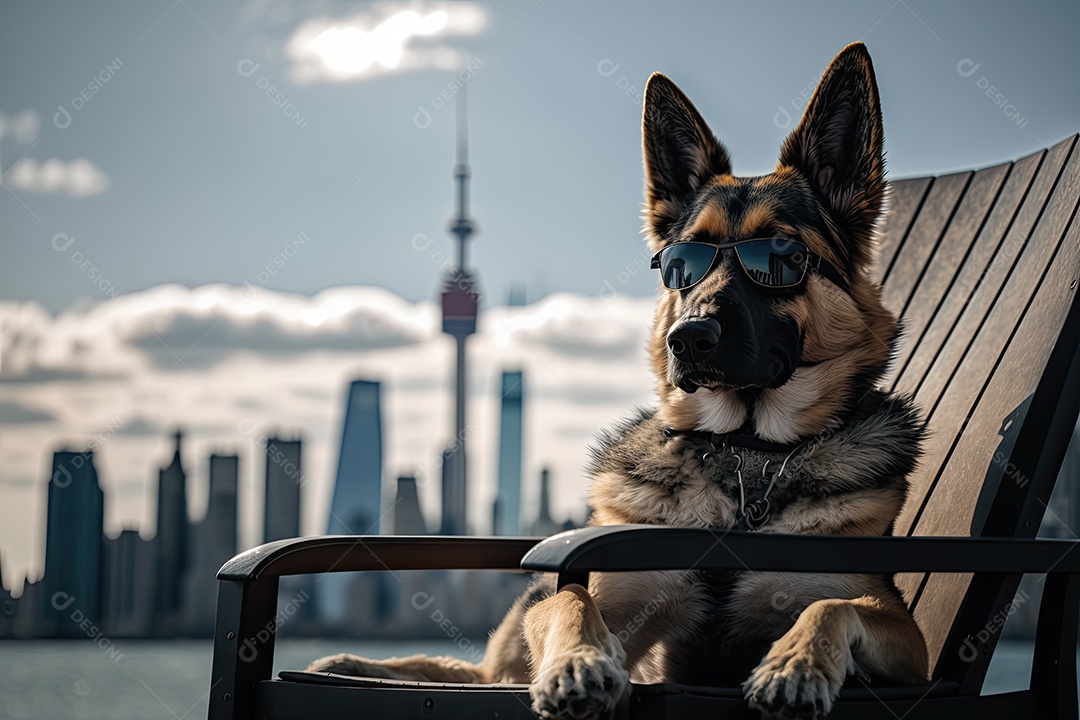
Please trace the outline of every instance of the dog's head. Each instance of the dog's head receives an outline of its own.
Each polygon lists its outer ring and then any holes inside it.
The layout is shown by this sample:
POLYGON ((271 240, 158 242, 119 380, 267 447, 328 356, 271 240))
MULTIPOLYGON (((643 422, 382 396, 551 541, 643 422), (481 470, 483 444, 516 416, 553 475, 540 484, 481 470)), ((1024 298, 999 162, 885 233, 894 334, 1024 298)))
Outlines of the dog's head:
MULTIPOLYGON (((862 43, 845 48, 828 67, 796 128, 783 144, 777 169, 764 177, 734 177, 729 156, 686 96, 665 75, 653 74, 645 90, 643 141, 646 176, 645 231, 654 252, 684 242, 720 244, 759 238, 773 243, 717 249, 707 273, 698 272, 689 288, 662 290, 650 350, 659 385, 661 419, 674 427, 729 432, 750 421, 758 436, 785 443, 820 432, 879 380, 891 355, 898 322, 882 306, 879 287, 867 274, 885 191, 880 104, 871 59, 862 43)), ((686 285, 680 249, 666 255, 667 284, 686 285)))

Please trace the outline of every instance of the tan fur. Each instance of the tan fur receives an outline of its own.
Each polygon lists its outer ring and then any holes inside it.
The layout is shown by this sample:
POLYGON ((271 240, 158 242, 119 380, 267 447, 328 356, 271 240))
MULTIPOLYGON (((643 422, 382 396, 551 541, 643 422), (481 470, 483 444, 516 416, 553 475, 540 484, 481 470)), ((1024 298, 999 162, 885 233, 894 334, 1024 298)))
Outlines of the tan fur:
POLYGON ((368 660, 349 654, 344 653, 337 655, 324 657, 312 663, 305 669, 309 672, 326 673, 397 680, 409 680, 431 682, 466 683, 484 683, 490 681, 482 669, 475 665, 449 656, 432 657, 420 655, 382 660, 368 660))
POLYGON ((626 667, 626 656, 617 638, 609 631, 593 598, 588 591, 578 585, 568 585, 559 592, 533 606, 524 618, 523 631, 533 678, 530 692, 533 698, 533 709, 543 718, 567 715, 571 717, 591 717, 611 711, 629 687, 629 673, 626 667))
POLYGON ((773 199, 761 199, 746 209, 742 217, 738 232, 734 237, 738 239, 747 239, 759 236, 763 228, 775 225, 775 214, 778 205, 773 199))
POLYGON ((802 534, 856 535, 882 535, 888 531, 892 519, 897 515, 905 497, 901 492, 874 490, 860 493, 851 493, 814 500, 804 499, 796 500, 764 528, 772 532, 802 534))
POLYGON ((721 206, 709 205, 702 209, 692 225, 684 234, 688 237, 703 234, 717 236, 726 236, 731 234, 730 223, 727 213, 721 206))
POLYGON ((761 708, 774 707, 778 701, 789 707, 817 706, 822 716, 830 711, 844 678, 857 670, 886 674, 908 683, 923 682, 928 674, 928 660, 924 641, 917 628, 902 619, 911 617, 902 606, 890 605, 876 597, 867 596, 849 600, 830 599, 817 601, 803 610, 792 628, 773 644, 767 656, 742 687, 752 705, 761 708))
POLYGON ((522 647, 522 628, 527 609, 524 597, 517 600, 498 627, 493 631, 487 645, 481 666, 483 675, 488 683, 528 683, 532 677, 528 662, 528 658, 522 647))
POLYGON ((664 486, 653 483, 627 483, 624 477, 609 472, 596 476, 589 490, 590 505, 595 508, 592 524, 600 525, 623 524, 658 524, 688 527, 702 527, 717 526, 718 519, 729 527, 735 524, 736 502, 720 488, 704 479, 701 473, 691 471, 688 484, 679 494, 670 493, 664 486))

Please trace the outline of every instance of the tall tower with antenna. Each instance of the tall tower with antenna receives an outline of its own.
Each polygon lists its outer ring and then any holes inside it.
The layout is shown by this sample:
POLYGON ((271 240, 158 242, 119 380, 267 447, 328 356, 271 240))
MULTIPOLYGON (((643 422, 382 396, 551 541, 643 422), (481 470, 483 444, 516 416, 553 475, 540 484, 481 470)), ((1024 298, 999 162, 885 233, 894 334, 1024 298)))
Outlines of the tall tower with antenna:
POLYGON ((452 336, 456 345, 454 423, 455 433, 443 454, 442 511, 441 533, 449 535, 464 534, 468 532, 466 521, 467 496, 466 431, 467 364, 466 339, 475 332, 479 295, 474 275, 467 268, 467 242, 477 228, 468 214, 468 183, 470 176, 468 161, 467 116, 464 86, 456 97, 457 125, 457 156, 453 174, 457 189, 456 212, 448 228, 457 240, 457 266, 447 273, 442 290, 442 302, 443 332, 452 336))

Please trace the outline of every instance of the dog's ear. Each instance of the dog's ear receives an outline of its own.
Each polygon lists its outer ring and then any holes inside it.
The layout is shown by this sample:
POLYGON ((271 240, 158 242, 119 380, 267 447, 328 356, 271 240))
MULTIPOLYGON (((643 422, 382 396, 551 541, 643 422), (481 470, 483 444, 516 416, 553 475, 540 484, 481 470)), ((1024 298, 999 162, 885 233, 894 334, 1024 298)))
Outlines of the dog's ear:
POLYGON ((689 195, 696 191, 712 175, 731 174, 731 163, 727 152, 712 133, 695 107, 670 79, 659 73, 654 73, 647 83, 644 95, 643 130, 643 147, 646 183, 646 225, 657 239, 664 237, 673 222, 677 220, 689 195))
POLYGON ((870 249, 866 240, 880 215, 885 190, 882 123, 879 96, 871 58, 863 43, 853 43, 842 50, 825 71, 797 127, 786 140, 781 150, 780 167, 792 167, 803 173, 845 237, 845 260, 855 267, 869 263, 870 249))

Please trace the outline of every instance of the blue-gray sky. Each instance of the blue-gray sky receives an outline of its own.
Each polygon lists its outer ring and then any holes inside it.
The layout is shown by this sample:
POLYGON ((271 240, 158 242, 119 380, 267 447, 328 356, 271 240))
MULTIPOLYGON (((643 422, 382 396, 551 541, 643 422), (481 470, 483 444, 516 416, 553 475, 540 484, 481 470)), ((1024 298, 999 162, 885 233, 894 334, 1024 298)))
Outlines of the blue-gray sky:
POLYGON ((133 527, 153 533, 156 465, 170 458, 169 431, 184 425, 193 519, 201 516, 206 496, 206 455, 215 451, 241 454, 241 543, 259 542, 260 440, 276 431, 305 436, 304 533, 325 530, 345 389, 356 376, 384 380, 387 498, 398 472, 417 473, 428 517, 436 516, 439 451, 450 436, 451 350, 432 302, 452 246, 445 230, 452 211, 453 97, 463 82, 469 97, 473 212, 480 229, 470 254, 485 296, 479 334, 470 341, 470 509, 474 530, 487 532, 495 480, 499 370, 526 371, 525 507, 534 512, 540 468, 552 469, 558 517, 581 516, 586 485, 581 470, 592 435, 653 396, 644 349, 656 285, 639 235, 642 180, 639 134, 641 91, 651 71, 664 71, 688 93, 729 149, 740 175, 765 173, 827 63, 847 43, 862 39, 873 55, 881 92, 890 172, 910 176, 989 165, 1045 147, 1080 129, 1080 4, 878 0, 838 3, 669 2, 661 4, 535 0, 462 4, 174 0, 120 3, 44 1, 0 4, 0 523, 0 558, 8 585, 41 573, 49 458, 57 446, 92 447, 106 493, 107 532, 133 527), (382 67, 343 79, 327 68, 365 60, 326 54, 335 40, 365 46, 382 67), (500 309, 514 283, 527 285, 528 306, 500 309), (418 35, 393 40, 405 20, 418 35))
MULTIPOLYGON (((106 291, 49 243, 61 232, 110 285, 123 293, 165 283, 253 282, 301 232, 308 240, 265 286, 304 294, 343 284, 382 285, 413 301, 433 297, 439 271, 431 252, 450 248, 444 230, 451 211, 452 101, 436 108, 454 73, 432 68, 378 75, 353 82, 295 82, 286 43, 307 20, 386 14, 385 6, 273 1, 246 4, 164 0, 138 3, 8 2, 0 12, 0 110, 9 118, 29 108, 42 119, 30 160, 87 158, 107 180, 107 191, 84 198, 9 188, 0 194, 0 299, 37 300, 53 312, 106 291), (103 72, 110 77, 75 111, 72 101, 103 72), (60 130, 52 120, 62 105, 71 113, 70 127, 60 130), (420 232, 437 240, 423 253, 414 249, 420 232), (414 121, 421 106, 430 113, 430 126, 422 129, 414 121), (282 106, 264 93, 270 84, 282 94, 282 106)), ((801 99, 839 48, 861 38, 873 54, 881 88, 890 172, 898 176, 974 167, 1022 155, 1077 131, 1080 7, 1076 2, 1008 3, 883 0, 838 3, 768 2, 581 3, 543 0, 479 4, 484 26, 414 40, 405 48, 449 47, 474 68, 468 81, 472 143, 474 213, 480 225, 473 252, 488 302, 503 303, 512 281, 526 282, 531 299, 560 289, 593 295, 637 256, 642 178, 639 145, 640 92, 650 72, 663 70, 689 93, 747 175, 770 170, 784 134, 782 107, 796 118, 801 99)), ((30 146, 7 132, 0 141, 4 171, 30 146)), ((638 273, 619 289, 639 296, 653 293, 655 278, 638 273)))

